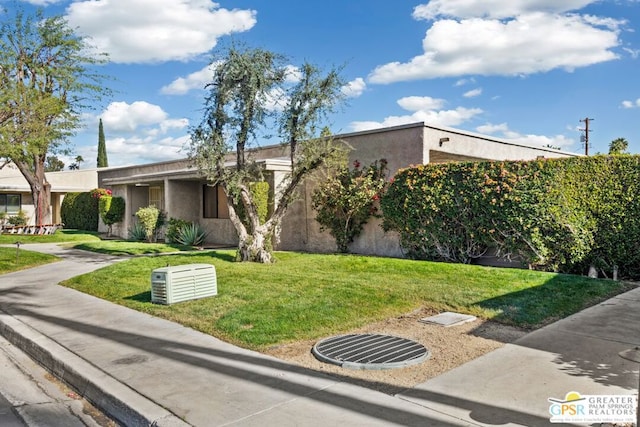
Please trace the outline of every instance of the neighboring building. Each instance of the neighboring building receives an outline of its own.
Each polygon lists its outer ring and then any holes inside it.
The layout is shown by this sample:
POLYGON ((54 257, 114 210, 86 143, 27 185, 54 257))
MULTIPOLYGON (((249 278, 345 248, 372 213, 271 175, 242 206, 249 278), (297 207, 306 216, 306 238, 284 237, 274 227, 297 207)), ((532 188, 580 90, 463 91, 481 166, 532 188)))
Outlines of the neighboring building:
MULTIPOLYGON (((210 186, 187 159, 168 162, 98 170, 99 186, 112 189, 114 196, 122 196, 126 202, 125 220, 114 227, 114 234, 126 237, 127 231, 135 221, 135 211, 152 204, 166 212, 168 218, 178 218, 198 223, 209 232, 208 244, 237 245, 236 231, 228 218, 227 201, 223 192, 218 186, 210 186)), ((413 165, 454 161, 498 160, 529 160, 543 157, 550 158, 579 156, 575 154, 547 148, 520 144, 458 130, 418 123, 368 131, 337 135, 334 139, 343 141, 351 147, 350 162, 357 160, 365 166, 383 158, 387 160, 391 176, 399 169, 413 165)), ((291 205, 283 221, 278 249, 315 252, 333 252, 336 248, 334 239, 326 232, 321 232, 311 205, 311 195, 316 184, 310 179, 300 187, 299 200, 291 205)), ((371 221, 351 247, 352 252, 388 256, 403 256, 396 235, 383 232, 378 221, 371 221)), ((277 145, 258 149, 255 154, 272 189, 277 187, 290 168, 287 146, 277 145)))
MULTIPOLYGON (((4 212, 9 216, 17 215, 19 211, 24 212, 29 225, 35 225, 35 213, 33 199, 29 185, 17 167, 10 163, 0 170, 0 212, 4 212)), ((98 181, 97 169, 50 172, 46 173, 47 180, 51 186, 51 213, 52 223, 61 223, 60 207, 65 194, 72 192, 85 192, 96 188, 98 181)))

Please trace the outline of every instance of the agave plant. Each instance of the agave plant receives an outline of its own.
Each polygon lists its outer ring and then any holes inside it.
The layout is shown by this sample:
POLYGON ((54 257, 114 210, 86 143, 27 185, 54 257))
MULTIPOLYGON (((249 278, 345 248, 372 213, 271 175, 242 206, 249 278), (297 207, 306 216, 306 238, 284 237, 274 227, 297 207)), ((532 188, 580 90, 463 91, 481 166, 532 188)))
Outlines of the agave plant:
POLYGON ((190 223, 181 227, 178 231, 177 235, 175 239, 177 243, 187 246, 202 246, 208 234, 200 225, 194 223, 190 223))
POLYGON ((128 236, 129 240, 134 241, 143 241, 147 240, 147 232, 145 228, 142 224, 135 222, 132 227, 128 229, 128 236))

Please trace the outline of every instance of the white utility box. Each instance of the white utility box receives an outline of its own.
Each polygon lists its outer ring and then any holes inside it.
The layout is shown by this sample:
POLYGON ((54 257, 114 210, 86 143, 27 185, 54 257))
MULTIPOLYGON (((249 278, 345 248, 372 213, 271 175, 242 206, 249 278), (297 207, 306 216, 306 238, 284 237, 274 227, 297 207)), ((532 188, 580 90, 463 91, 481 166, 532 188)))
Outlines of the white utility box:
POLYGON ((153 303, 169 304, 217 295, 217 284, 216 271, 214 266, 209 264, 187 264, 185 265, 173 266, 155 269, 151 274, 151 298, 153 303))

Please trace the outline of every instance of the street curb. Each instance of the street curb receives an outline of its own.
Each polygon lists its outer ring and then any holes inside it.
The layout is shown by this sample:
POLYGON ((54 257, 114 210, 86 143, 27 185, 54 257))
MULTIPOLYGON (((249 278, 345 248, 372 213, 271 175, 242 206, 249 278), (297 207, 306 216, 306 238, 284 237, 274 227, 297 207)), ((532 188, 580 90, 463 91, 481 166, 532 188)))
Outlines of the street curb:
POLYGON ((189 425, 170 412, 109 375, 100 369, 14 317, 0 310, 0 333, 11 343, 26 353, 59 379, 77 391, 79 395, 86 399, 109 416, 126 426, 181 427, 188 427, 189 425))

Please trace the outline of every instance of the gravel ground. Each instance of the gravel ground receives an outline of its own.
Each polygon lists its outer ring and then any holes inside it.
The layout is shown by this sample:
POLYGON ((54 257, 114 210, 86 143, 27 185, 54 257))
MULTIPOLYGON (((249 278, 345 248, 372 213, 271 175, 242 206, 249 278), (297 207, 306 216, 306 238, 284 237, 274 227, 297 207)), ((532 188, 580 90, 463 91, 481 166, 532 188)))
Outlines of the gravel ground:
POLYGON ((348 381, 390 394, 396 394, 452 369, 464 363, 483 355, 519 338, 528 332, 523 330, 489 321, 478 320, 457 326, 445 327, 422 323, 418 320, 438 313, 418 310, 408 314, 366 326, 347 333, 369 333, 393 335, 417 341, 426 347, 430 353, 430 357, 420 364, 397 369, 377 370, 352 370, 342 368, 336 365, 320 362, 312 355, 311 350, 316 341, 303 341, 275 347, 268 350, 268 354, 290 362, 335 376, 348 381))

